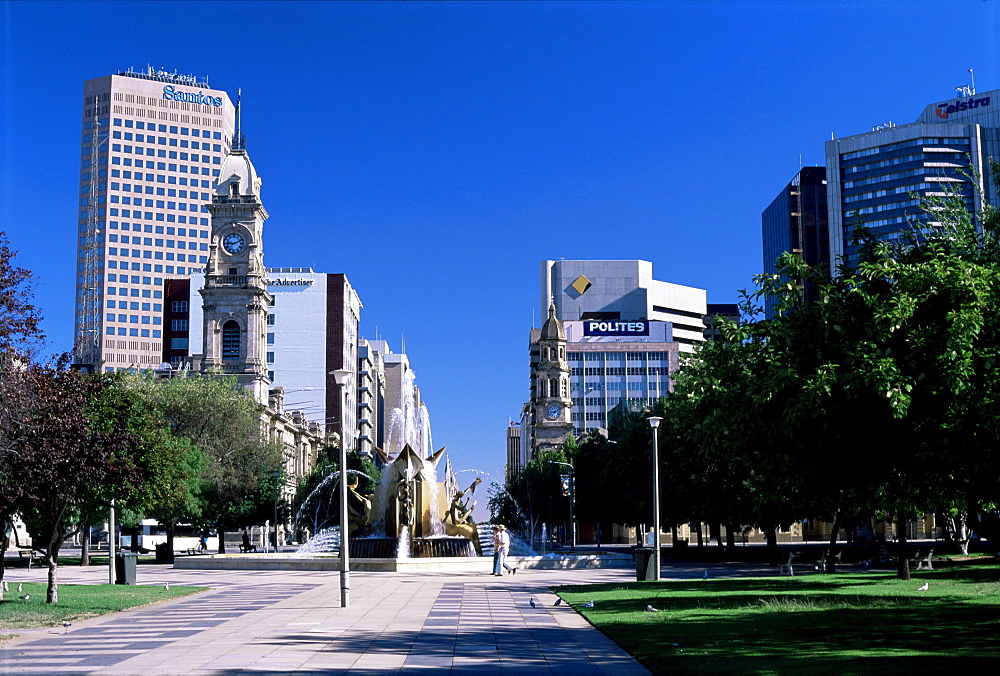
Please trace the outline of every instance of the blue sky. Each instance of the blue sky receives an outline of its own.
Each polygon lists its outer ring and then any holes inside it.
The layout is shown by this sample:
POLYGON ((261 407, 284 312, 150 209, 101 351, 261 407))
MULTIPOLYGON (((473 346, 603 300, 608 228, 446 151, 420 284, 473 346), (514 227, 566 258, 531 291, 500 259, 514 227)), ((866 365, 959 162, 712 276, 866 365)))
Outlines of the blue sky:
POLYGON ((251 156, 264 180, 266 264, 346 273, 363 299, 362 334, 386 338, 398 352, 402 337, 430 411, 435 446, 448 445, 455 468, 475 468, 502 478, 505 428, 528 394, 527 333, 538 313, 539 261, 546 259, 651 259, 656 279, 708 289, 709 302, 735 302, 761 268, 760 213, 801 165, 823 164, 824 139, 864 132, 883 122, 912 123, 926 104, 951 98, 974 66, 978 91, 1000 88, 997 1, 902 2, 426 3, 3 2, 0 226, 20 253, 18 262, 37 274, 36 300, 45 313, 51 351, 71 349, 80 108, 83 80, 146 64, 208 77, 212 87, 243 92, 243 126, 251 156))

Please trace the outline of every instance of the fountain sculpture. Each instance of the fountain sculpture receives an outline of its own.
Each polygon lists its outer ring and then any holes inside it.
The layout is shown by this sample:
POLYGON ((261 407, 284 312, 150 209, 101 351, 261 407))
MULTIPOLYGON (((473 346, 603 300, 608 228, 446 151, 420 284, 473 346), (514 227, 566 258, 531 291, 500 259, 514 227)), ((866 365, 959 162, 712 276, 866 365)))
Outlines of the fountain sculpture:
POLYGON ((426 459, 421 459, 407 444, 384 472, 381 484, 373 495, 359 493, 357 479, 348 485, 349 525, 352 557, 367 558, 451 557, 482 556, 482 551, 476 527, 471 518, 471 494, 482 480, 477 478, 466 490, 449 489, 449 482, 439 483, 437 479, 437 465, 444 453, 444 447, 426 459))

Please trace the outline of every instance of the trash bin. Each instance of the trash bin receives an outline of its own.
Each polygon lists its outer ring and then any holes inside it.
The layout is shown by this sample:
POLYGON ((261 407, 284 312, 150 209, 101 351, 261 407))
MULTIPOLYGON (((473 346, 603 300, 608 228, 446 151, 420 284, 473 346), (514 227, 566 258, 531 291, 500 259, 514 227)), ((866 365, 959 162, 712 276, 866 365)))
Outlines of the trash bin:
POLYGON ((636 571, 637 581, 650 581, 656 578, 654 571, 655 560, 653 556, 654 551, 652 548, 638 547, 634 550, 635 554, 636 571))
POLYGON ((173 552, 172 552, 168 543, 165 542, 155 545, 155 563, 173 563, 174 559, 173 552))
POLYGON ((121 552, 116 555, 116 576, 115 583, 121 585, 136 585, 136 565, 138 554, 133 552, 121 552))

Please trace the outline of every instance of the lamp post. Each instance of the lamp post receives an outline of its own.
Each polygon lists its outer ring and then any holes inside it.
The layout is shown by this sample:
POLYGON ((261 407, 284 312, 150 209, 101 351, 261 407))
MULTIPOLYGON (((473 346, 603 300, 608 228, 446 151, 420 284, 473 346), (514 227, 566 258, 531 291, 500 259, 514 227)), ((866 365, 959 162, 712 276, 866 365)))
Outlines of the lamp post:
POLYGON ((660 566, 661 562, 660 541, 660 500, 659 477, 658 440, 657 430, 663 418, 654 416, 647 419, 652 429, 653 443, 653 487, 654 505, 653 526, 654 530, 653 545, 654 549, 653 554, 654 566, 653 581, 660 581, 660 566))
POLYGON ((555 461, 548 461, 552 464, 565 466, 569 468, 570 486, 569 484, 570 494, 570 518, 571 540, 571 552, 575 552, 576 533, 574 513, 575 505, 575 469, 572 464, 555 461))
POLYGON ((280 486, 279 484, 280 474, 280 470, 275 470, 271 473, 275 480, 274 511, 274 545, 275 543, 274 551, 277 555, 279 542, 278 535, 278 498, 280 486))
POLYGON ((347 390, 352 372, 345 369, 339 369, 331 372, 335 379, 337 385, 342 391, 341 400, 343 404, 339 417, 341 424, 340 457, 340 552, 341 608, 349 608, 349 544, 347 492, 348 475, 347 470, 347 442, 345 425, 347 402, 347 390))

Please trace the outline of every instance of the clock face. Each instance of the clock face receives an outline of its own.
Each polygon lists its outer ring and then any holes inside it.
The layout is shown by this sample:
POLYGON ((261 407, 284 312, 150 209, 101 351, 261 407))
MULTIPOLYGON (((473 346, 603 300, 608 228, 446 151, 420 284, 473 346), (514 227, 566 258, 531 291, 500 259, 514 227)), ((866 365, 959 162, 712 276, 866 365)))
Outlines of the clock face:
POLYGON ((557 405, 552 405, 547 409, 546 414, 547 418, 551 420, 558 418, 561 412, 561 407, 557 405))
POLYGON ((223 248, 230 254, 236 254, 243 250, 245 246, 245 241, 242 236, 237 233, 232 233, 223 237, 223 248))

